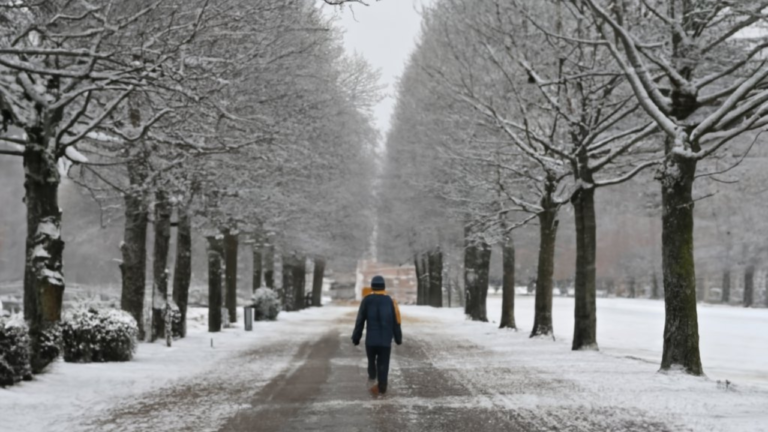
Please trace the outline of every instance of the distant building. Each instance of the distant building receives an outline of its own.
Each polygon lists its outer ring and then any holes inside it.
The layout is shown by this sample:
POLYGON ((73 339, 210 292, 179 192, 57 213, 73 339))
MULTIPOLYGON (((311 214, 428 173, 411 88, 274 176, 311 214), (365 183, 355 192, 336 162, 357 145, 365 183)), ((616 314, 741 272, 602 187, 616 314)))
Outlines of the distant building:
POLYGON ((370 260, 362 260, 358 262, 357 277, 355 288, 355 298, 360 301, 363 296, 363 288, 370 286, 370 281, 374 276, 379 275, 385 278, 387 292, 400 303, 405 304, 415 304, 417 296, 416 275, 414 265, 399 266, 395 266, 370 260))

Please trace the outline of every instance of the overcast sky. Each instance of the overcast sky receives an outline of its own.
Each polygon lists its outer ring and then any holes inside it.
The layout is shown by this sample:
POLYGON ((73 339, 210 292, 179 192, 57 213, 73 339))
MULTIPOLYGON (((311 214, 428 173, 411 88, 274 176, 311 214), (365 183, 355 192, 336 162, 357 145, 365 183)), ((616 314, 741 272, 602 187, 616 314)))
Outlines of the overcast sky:
POLYGON ((421 16, 420 11, 429 0, 382 0, 380 1, 371 1, 369 6, 354 6, 351 11, 347 8, 337 12, 340 16, 339 25, 346 29, 345 44, 349 51, 361 53, 370 62, 373 67, 381 70, 383 84, 387 85, 387 96, 375 109, 377 125, 384 135, 389 127, 389 120, 395 101, 395 82, 402 73, 404 65, 414 48, 420 29, 421 16))

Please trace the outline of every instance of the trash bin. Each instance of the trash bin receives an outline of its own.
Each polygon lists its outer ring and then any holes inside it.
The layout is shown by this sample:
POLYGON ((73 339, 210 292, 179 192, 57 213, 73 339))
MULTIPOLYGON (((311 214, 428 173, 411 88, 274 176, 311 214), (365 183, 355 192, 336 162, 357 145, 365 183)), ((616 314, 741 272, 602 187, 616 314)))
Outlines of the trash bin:
POLYGON ((244 307, 244 325, 245 331, 252 331, 253 327, 253 315, 254 309, 251 307, 244 307))

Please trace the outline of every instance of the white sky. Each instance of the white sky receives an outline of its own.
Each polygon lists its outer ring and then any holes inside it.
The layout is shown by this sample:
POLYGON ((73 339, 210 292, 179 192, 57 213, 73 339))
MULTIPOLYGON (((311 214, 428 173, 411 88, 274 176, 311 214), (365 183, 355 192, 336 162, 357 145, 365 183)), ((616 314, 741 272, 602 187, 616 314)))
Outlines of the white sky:
POLYGON ((368 6, 354 6, 351 11, 348 7, 336 12, 340 15, 339 25, 346 30, 345 44, 348 51, 361 53, 374 68, 382 71, 382 84, 386 85, 387 96, 375 109, 376 122, 380 131, 385 134, 389 126, 389 121, 395 102, 395 83, 403 71, 404 65, 414 48, 420 29, 421 18, 420 11, 430 0, 371 0, 368 6))

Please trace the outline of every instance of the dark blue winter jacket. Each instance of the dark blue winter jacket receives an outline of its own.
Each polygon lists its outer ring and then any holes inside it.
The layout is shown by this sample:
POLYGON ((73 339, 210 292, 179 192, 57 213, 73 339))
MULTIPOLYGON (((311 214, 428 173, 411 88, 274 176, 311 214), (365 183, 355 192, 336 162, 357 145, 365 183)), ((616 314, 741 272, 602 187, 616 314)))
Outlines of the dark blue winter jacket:
POLYGON ((365 325, 367 321, 366 342, 366 346, 390 347, 393 338, 399 346, 402 342, 401 322, 400 317, 399 308, 396 302, 383 291, 374 291, 363 299, 360 306, 354 331, 352 336, 352 340, 355 345, 359 345, 365 325))

